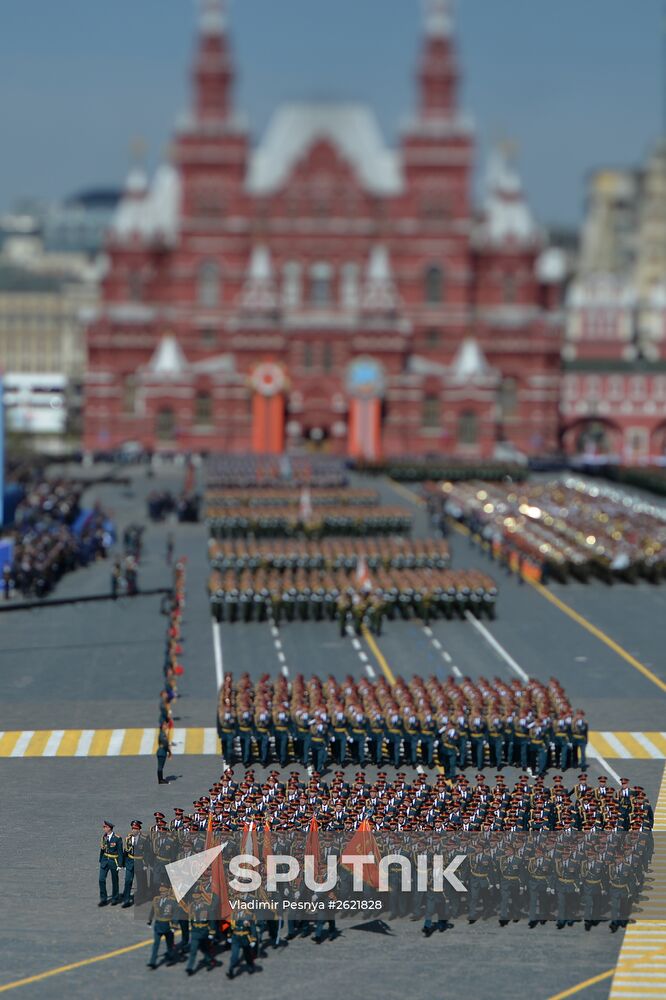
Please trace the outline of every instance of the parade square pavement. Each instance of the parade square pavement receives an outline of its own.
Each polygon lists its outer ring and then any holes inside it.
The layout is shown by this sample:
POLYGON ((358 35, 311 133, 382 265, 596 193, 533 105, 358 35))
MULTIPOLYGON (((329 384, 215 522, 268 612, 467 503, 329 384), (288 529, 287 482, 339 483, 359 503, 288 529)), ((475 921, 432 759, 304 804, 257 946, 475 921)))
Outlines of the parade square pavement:
MULTIPOLYGON (((500 929, 496 922, 455 920, 453 929, 424 941, 419 920, 393 927, 370 920, 344 921, 339 939, 316 946, 307 938, 258 960, 262 971, 227 982, 228 953, 222 953, 223 968, 186 978, 183 965, 147 971, 148 948, 144 946, 97 963, 86 964, 20 986, 13 983, 148 941, 152 930, 119 907, 97 908, 98 847, 102 820, 109 817, 124 837, 131 819, 141 817, 147 830, 158 807, 170 816, 175 805, 187 807, 219 777, 222 762, 214 754, 178 753, 168 762, 169 785, 157 786, 154 756, 0 757, 3 947, 0 953, 0 985, 18 996, 147 997, 171 989, 188 998, 208 989, 269 1000, 298 997, 427 998, 459 994, 496 1000, 521 996, 545 1000, 615 967, 624 937, 601 926, 586 934, 580 925, 557 932, 553 923, 529 931, 525 922, 500 929)), ((93 730, 156 726, 166 619, 159 612, 160 598, 145 597, 0 614, 3 730, 93 730)), ((479 566, 496 575, 500 589, 497 620, 484 627, 523 670, 543 681, 557 676, 575 707, 585 708, 591 731, 658 731, 664 728, 666 696, 652 680, 532 588, 504 575, 463 537, 451 537, 454 567, 479 566)), ((340 638, 336 624, 307 622, 281 626, 278 645, 268 622, 220 627, 222 666, 225 671, 276 674, 285 664, 292 679, 297 673, 357 677, 383 671, 381 659, 394 674, 447 676, 454 664, 464 676, 512 679, 511 666, 470 622, 435 621, 428 631, 418 622, 388 622, 374 649, 366 642, 340 638)), ((214 727, 217 679, 212 627, 206 591, 207 563, 205 525, 147 525, 139 579, 141 588, 164 587, 170 582, 164 554, 167 531, 173 531, 177 554, 187 557, 182 694, 176 706, 177 728, 214 727)), ((589 584, 551 585, 549 590, 614 641, 655 676, 666 682, 663 631, 666 608, 665 587, 589 584)), ((145 522, 145 495, 154 487, 179 490, 183 471, 170 469, 149 480, 142 469, 129 468, 129 484, 94 486, 86 500, 101 500, 122 528, 132 521, 145 522)), ((662 782, 663 760, 627 757, 606 762, 618 773, 642 784, 654 803, 662 782)), ((57 598, 109 591, 111 562, 107 561, 69 575, 56 590, 57 598)), ((410 506, 409 493, 383 480, 357 481, 380 488, 383 501, 410 506)), ((612 981, 608 978, 585 987, 585 1000, 608 997, 612 981)), ((429 531, 423 509, 413 504, 416 536, 429 531)), ((591 759, 589 771, 595 782, 604 764, 591 759)), ((569 771, 565 783, 572 786, 577 772, 569 771)))

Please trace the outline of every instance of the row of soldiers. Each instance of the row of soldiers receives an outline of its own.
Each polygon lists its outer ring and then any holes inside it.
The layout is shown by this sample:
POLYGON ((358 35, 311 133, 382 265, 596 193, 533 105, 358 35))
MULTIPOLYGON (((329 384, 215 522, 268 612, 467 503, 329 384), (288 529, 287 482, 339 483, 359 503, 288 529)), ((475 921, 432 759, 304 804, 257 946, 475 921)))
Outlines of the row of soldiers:
MULTIPOLYGON (((415 857, 424 850, 465 857, 466 865, 456 873, 468 886, 469 922, 499 911, 501 926, 528 913, 531 927, 553 916, 547 893, 556 894, 558 927, 577 918, 581 900, 588 931, 610 906, 613 930, 627 918, 626 904, 641 891, 652 850, 652 812, 643 790, 623 779, 618 794, 609 788, 603 776, 594 790, 583 773, 569 792, 558 775, 549 789, 539 778, 531 787, 523 777, 511 791, 499 774, 492 789, 480 773, 473 789, 463 776, 453 785, 440 777, 433 787, 421 775, 409 786, 401 773, 389 784, 381 771, 372 785, 360 771, 352 785, 339 771, 329 786, 315 774, 306 785, 295 771, 285 784, 275 771, 260 785, 250 770, 239 785, 228 768, 205 796, 195 801, 188 817, 178 806, 170 823, 160 811, 149 834, 143 834, 141 821, 135 819, 124 842, 106 821, 100 848, 100 905, 107 905, 106 882, 111 871, 114 903, 120 902, 118 872, 125 867, 123 906, 132 906, 135 876, 137 903, 168 884, 165 865, 211 846, 213 833, 236 845, 236 851, 261 857, 258 831, 262 831, 263 853, 300 853, 305 849, 341 854, 350 853, 359 829, 366 829, 364 844, 376 857, 389 854, 415 857), (313 824, 323 837, 315 843, 294 835, 299 831, 312 833, 313 824)), ((435 915, 439 922, 460 914, 460 897, 404 892, 399 865, 395 879, 389 876, 391 917, 425 909, 424 932, 433 932, 435 915)), ((192 913, 181 915, 179 923, 190 944, 192 913)), ((194 962, 199 949, 197 944, 189 955, 194 962)))
POLYGON ((446 569, 450 562, 450 549, 444 539, 412 539, 384 537, 359 539, 355 538, 335 537, 315 541, 300 539, 261 541, 232 540, 222 541, 209 540, 208 553, 212 567, 222 572, 231 570, 239 574, 244 570, 271 569, 282 571, 329 569, 343 569, 350 573, 356 570, 362 561, 370 571, 382 568, 409 569, 419 568, 446 569))
POLYGON ((583 710, 573 711, 559 684, 552 679, 548 688, 533 680, 523 690, 496 679, 493 686, 483 677, 475 684, 466 677, 462 681, 414 678, 408 683, 400 678, 390 688, 384 678, 373 682, 348 678, 341 684, 331 676, 323 683, 317 676, 307 681, 299 674, 291 684, 282 676, 273 680, 265 674, 255 686, 245 673, 235 686, 232 673, 226 675, 219 692, 216 722, 223 757, 229 764, 240 759, 246 768, 256 760, 267 767, 275 758, 283 768, 293 761, 322 773, 329 764, 364 763, 441 767, 448 778, 453 778, 458 769, 515 766, 543 775, 548 767, 585 767, 589 728, 583 710))
POLYGON ((223 516, 226 508, 265 506, 298 506, 302 507, 313 506, 376 506, 379 501, 378 491, 367 489, 334 489, 318 487, 314 489, 285 486, 283 487, 238 489, 240 488, 208 489, 206 495, 209 516, 223 516))
POLYGON ((342 636, 350 623, 358 633, 366 618, 377 635, 381 633, 382 621, 407 620, 415 616, 428 625, 433 619, 463 617, 468 610, 477 617, 495 618, 497 587, 491 577, 477 570, 378 570, 361 578, 343 571, 298 571, 294 574, 260 570, 253 572, 246 570, 238 577, 232 570, 223 574, 215 570, 211 572, 208 585, 212 615, 218 621, 228 623, 273 620, 279 625, 283 621, 338 621, 342 636))
POLYGON ((348 475, 344 461, 327 456, 283 456, 227 455, 209 456, 206 463, 206 474, 207 488, 212 490, 233 488, 254 489, 270 489, 288 486, 308 487, 312 489, 340 489, 347 486, 348 475))
POLYGON ((309 514, 296 510, 280 510, 273 507, 238 507, 225 513, 217 514, 208 513, 206 520, 211 537, 218 539, 268 536, 318 538, 329 535, 355 536, 409 534, 412 526, 412 516, 405 508, 387 506, 359 508, 338 505, 317 507, 309 514))
MULTIPOLYGON (((157 776, 159 784, 165 784, 164 769, 167 759, 171 757, 171 740, 174 724, 171 706, 178 696, 178 678, 183 675, 184 669, 180 661, 183 651, 182 622, 185 599, 185 558, 180 558, 173 568, 173 583, 171 592, 163 599, 162 611, 168 618, 163 665, 164 685, 160 693, 158 723, 159 727, 157 753, 157 776)), ((173 541, 170 535, 168 545, 172 546, 173 541)))

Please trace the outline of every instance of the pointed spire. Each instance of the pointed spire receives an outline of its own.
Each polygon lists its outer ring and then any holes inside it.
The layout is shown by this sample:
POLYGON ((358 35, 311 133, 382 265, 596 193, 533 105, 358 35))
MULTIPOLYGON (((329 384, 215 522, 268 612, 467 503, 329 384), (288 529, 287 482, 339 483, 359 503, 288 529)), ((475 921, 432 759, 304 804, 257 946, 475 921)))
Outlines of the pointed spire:
POLYGON ((199 30, 202 35, 221 35, 225 33, 227 26, 227 12, 225 0, 199 0, 200 11, 199 22, 199 30))
POLYGON ((469 381, 491 374, 491 370, 483 352, 475 338, 466 338, 462 343, 451 365, 451 374, 457 381, 469 381))
POLYGON ((454 24, 453 5, 452 0, 423 0, 424 16, 424 26, 425 34, 431 38, 449 38, 453 33, 454 24))
POLYGON ((452 0, 424 0, 424 35, 419 73, 420 89, 420 117, 425 120, 435 120, 448 119, 455 115, 457 107, 458 70, 456 62, 452 5, 452 0))
POLYGON ((276 298, 272 261, 270 251, 265 245, 258 245, 253 248, 249 264, 246 281, 244 286, 242 300, 244 308, 251 310, 270 310, 275 308, 277 299, 276 298))
POLYGON ((226 0, 200 0, 199 35, 194 71, 194 105, 195 117, 199 123, 219 123, 229 118, 231 111, 231 95, 234 75, 227 30, 226 0))

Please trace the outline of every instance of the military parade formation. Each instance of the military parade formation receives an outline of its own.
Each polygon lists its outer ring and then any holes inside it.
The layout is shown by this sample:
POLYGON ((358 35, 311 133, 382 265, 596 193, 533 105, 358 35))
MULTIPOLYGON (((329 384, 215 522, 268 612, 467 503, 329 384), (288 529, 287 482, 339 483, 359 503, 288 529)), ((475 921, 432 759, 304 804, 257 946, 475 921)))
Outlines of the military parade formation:
POLYGON ((583 710, 573 711, 564 691, 554 678, 545 686, 535 680, 504 682, 496 678, 492 683, 481 677, 478 681, 413 677, 408 681, 398 677, 392 686, 385 678, 337 681, 334 677, 306 679, 300 674, 290 683, 282 674, 273 679, 266 674, 255 684, 246 673, 235 683, 231 673, 226 674, 218 696, 217 727, 224 759, 229 763, 240 760, 246 768, 256 761, 265 767, 276 761, 282 768, 296 762, 322 773, 330 763, 341 767, 348 763, 439 768, 451 779, 465 767, 517 767, 542 775, 550 768, 585 767, 588 727, 583 710))
POLYGON ((608 486, 567 478, 563 482, 493 483, 473 481, 427 485, 424 490, 431 513, 439 511, 467 526, 472 534, 489 545, 496 558, 506 561, 524 559, 539 569, 541 579, 555 578, 563 582, 570 578, 587 581, 598 577, 608 583, 618 580, 634 583, 640 578, 656 583, 666 578, 666 515, 662 508, 608 486))
POLYGON ((626 924, 644 886, 653 849, 651 833, 653 814, 643 788, 623 779, 616 793, 602 775, 594 788, 583 771, 570 789, 559 774, 548 787, 543 778, 520 777, 511 789, 499 773, 491 787, 480 772, 472 785, 463 774, 452 782, 442 774, 431 784, 423 773, 409 783, 400 771, 391 782, 382 770, 372 782, 361 769, 350 782, 339 769, 328 783, 316 771, 306 780, 295 770, 288 778, 275 769, 261 783, 250 768, 239 783, 229 766, 187 812, 177 806, 171 819, 158 809, 149 832, 135 819, 124 839, 115 834, 113 823, 106 819, 100 845, 100 906, 121 905, 125 909, 152 899, 148 919, 154 928, 154 944, 148 967, 155 970, 162 938, 166 945, 166 965, 187 960, 186 971, 193 975, 201 961, 208 969, 217 965, 219 952, 231 948, 229 973, 232 979, 243 957, 250 972, 259 953, 302 936, 321 944, 326 921, 331 940, 339 933, 334 917, 354 912, 354 905, 335 907, 337 899, 369 900, 386 917, 423 919, 423 936, 450 929, 452 919, 498 919, 502 928, 512 920, 527 919, 530 930, 552 919, 559 930, 583 919, 586 931, 606 920, 612 933, 626 924), (227 859, 236 852, 254 856, 262 872, 271 854, 312 852, 345 859, 357 843, 362 830, 364 850, 377 859, 391 855, 386 891, 370 869, 359 894, 343 869, 334 890, 313 891, 300 880, 284 892, 259 889, 261 920, 249 909, 234 908, 233 902, 247 903, 249 893, 231 889, 223 861, 177 902, 165 866, 223 842, 227 859), (424 851, 437 852, 445 864, 463 858, 458 874, 469 886, 464 896, 448 884, 441 891, 433 882, 405 889, 402 880, 402 858, 415 866, 424 851), (323 912, 308 911, 308 904, 325 895, 329 907, 323 912), (113 885, 110 899, 106 891, 109 874, 113 885), (119 875, 125 869, 122 893, 119 875))
MULTIPOLYGON (((592 782, 587 772, 588 723, 584 711, 573 707, 559 680, 450 676, 344 677, 280 673, 254 677, 226 670, 218 693, 216 724, 223 773, 191 806, 156 809, 151 827, 135 818, 122 838, 107 818, 100 843, 99 905, 135 909, 154 929, 148 968, 183 965, 188 976, 223 965, 229 978, 261 969, 257 961, 301 938, 320 944, 343 933, 339 920, 361 912, 387 921, 420 920, 424 939, 451 929, 456 921, 497 920, 501 928, 523 920, 531 931, 550 920, 559 931, 579 923, 588 931, 605 922, 613 933, 626 926, 650 880, 654 812, 643 787, 623 777, 616 791, 603 773, 592 782), (301 858, 314 851, 315 866, 356 853, 375 858, 358 889, 344 861, 334 888, 312 888, 301 873, 287 887, 240 890, 229 865, 234 854, 253 855, 263 880, 271 853, 301 858), (182 897, 174 891, 167 866, 223 844, 225 849, 182 897), (403 872, 436 855, 455 868, 465 892, 428 874, 418 887, 403 884, 403 872), (386 882, 377 875, 387 855, 386 882), (491 767, 496 774, 491 785, 484 772, 491 767)), ((217 624, 270 622, 273 627, 302 621, 335 622, 342 636, 369 630, 380 636, 384 622, 494 616, 497 588, 491 577, 479 570, 453 569, 446 538, 410 539, 406 512, 380 506, 374 491, 348 490, 345 480, 313 483, 314 471, 299 465, 299 487, 278 461, 220 464, 216 486, 207 496, 210 607, 217 624)), ((162 602, 167 623, 156 757, 158 784, 166 784, 165 766, 172 753, 173 709, 183 671, 185 560, 173 564, 173 590, 162 602)), ((436 515, 441 493, 446 516, 459 519, 489 544, 484 521, 456 507, 462 495, 440 488, 428 507, 436 515)), ((482 510, 497 499, 492 485, 470 485, 482 510)), ((172 564, 174 538, 169 534, 166 562, 172 564)), ((318 467, 322 478, 334 476, 331 465, 318 467)))

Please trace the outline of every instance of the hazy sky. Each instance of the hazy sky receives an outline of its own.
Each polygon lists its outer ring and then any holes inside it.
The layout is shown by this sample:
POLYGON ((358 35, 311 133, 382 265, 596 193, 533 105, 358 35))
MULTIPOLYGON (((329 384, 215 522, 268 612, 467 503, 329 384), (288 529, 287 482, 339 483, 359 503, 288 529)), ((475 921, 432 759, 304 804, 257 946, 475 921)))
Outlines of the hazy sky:
MULTIPOLYGON (((464 77, 463 107, 474 115, 481 143, 505 134, 517 140, 523 174, 534 209, 542 222, 569 223, 580 218, 586 172, 601 164, 631 164, 642 159, 660 130, 660 49, 665 0, 458 0, 458 31, 464 77)), ((187 106, 194 23, 194 0, 0 0, 0 210, 9 207, 19 196, 61 197, 81 187, 121 182, 127 170, 130 140, 138 134, 146 139, 151 165, 165 152, 175 115, 187 106)), ((232 11, 233 42, 238 73, 237 106, 247 113, 255 134, 261 131, 276 103, 295 98, 357 98, 373 104, 389 140, 412 107, 420 16, 419 0, 234 0, 232 11)))

